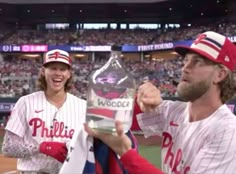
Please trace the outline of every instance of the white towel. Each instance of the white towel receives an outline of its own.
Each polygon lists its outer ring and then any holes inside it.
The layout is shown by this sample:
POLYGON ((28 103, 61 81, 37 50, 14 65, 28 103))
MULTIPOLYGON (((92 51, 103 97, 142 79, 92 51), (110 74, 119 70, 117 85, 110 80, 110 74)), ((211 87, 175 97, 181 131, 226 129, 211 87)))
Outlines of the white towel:
POLYGON ((89 137, 87 133, 85 131, 81 130, 80 131, 75 133, 69 145, 68 149, 68 153, 67 158, 62 166, 61 170, 60 170, 59 174, 82 174, 86 163, 86 161, 88 161, 92 163, 95 163, 95 160, 93 151, 89 150, 93 148, 93 141, 92 137, 89 137))

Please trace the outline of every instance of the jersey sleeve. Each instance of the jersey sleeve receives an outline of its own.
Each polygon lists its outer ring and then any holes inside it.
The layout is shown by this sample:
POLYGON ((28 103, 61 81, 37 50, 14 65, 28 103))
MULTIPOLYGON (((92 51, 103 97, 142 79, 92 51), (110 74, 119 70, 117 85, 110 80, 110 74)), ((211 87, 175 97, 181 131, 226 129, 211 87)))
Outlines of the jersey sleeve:
POLYGON ((195 156, 191 166, 191 170, 189 173, 201 174, 204 173, 235 173, 236 171, 236 150, 235 146, 236 142, 236 130, 235 125, 231 125, 229 126, 225 125, 220 127, 220 131, 215 130, 215 134, 207 144, 205 144, 203 148, 202 147, 196 156, 195 156))
POLYGON ((28 128, 27 124, 26 115, 26 106, 24 101, 24 97, 23 97, 19 99, 12 110, 8 121, 5 129, 19 136, 19 137, 23 137, 25 134, 27 128, 28 128))
POLYGON ((131 149, 123 155, 121 156, 120 160, 125 168, 128 172, 130 174, 141 174, 148 173, 163 174, 163 172, 145 159, 141 156, 135 150, 131 149))
POLYGON ((26 158, 30 157, 35 154, 39 153, 39 149, 38 144, 37 142, 33 143, 26 144, 23 139, 23 138, 20 137, 11 132, 7 131, 5 133, 3 142, 2 147, 2 151, 5 156, 16 158, 26 158))
POLYGON ((146 138, 147 137, 154 135, 157 135, 162 136, 162 132, 166 129, 168 121, 169 120, 173 117, 177 115, 176 114, 172 114, 177 104, 178 105, 184 104, 183 102, 164 100, 158 107, 157 106, 153 112, 149 112, 143 113, 137 115, 137 120, 140 127, 143 131, 146 138))

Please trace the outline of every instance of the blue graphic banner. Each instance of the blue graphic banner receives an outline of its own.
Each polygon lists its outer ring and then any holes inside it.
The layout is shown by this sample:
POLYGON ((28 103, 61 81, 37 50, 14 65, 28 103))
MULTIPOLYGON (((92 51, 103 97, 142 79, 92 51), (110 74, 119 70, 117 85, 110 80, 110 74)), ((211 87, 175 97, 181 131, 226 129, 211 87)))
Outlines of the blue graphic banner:
POLYGON ((13 108, 15 104, 16 103, 0 103, 0 112, 10 112, 13 108))
POLYGON ((21 52, 21 46, 19 45, 1 45, 0 48, 0 52, 21 52))
MULTIPOLYGON (((8 44, 10 45, 0 45, 0 52, 17 52, 32 53, 47 52, 48 50, 57 49, 61 49, 70 52, 108 52, 112 49, 110 45, 88 45, 90 46, 84 45, 47 45, 43 44, 39 45, 39 44, 19 45, 12 45, 8 44)), ((181 41, 162 43, 158 44, 142 45, 123 45, 122 48, 122 52, 139 52, 152 51, 169 50, 175 48, 175 47, 180 45, 185 46, 189 46, 194 41, 190 40, 186 40, 188 41, 181 41)), ((232 37, 228 37, 231 41, 235 43, 236 41, 236 36, 230 36, 232 37)))

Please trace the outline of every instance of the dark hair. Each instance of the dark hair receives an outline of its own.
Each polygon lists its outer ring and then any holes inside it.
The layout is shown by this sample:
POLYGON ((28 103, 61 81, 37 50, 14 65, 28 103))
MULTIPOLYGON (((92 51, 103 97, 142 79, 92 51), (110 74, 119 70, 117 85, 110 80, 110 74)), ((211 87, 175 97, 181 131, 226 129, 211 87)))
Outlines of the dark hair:
POLYGON ((232 98, 235 97, 236 87, 236 73, 229 71, 228 70, 228 74, 224 80, 219 83, 220 89, 221 89, 221 93, 220 96, 223 103, 225 103, 232 98))

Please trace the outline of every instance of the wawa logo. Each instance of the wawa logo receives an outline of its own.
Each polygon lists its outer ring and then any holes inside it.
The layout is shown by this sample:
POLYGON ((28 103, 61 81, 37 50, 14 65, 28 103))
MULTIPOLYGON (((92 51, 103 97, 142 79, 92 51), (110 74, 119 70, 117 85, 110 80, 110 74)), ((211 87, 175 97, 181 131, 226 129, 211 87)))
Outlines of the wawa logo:
POLYGON ((166 154, 164 158, 164 164, 169 166, 172 170, 173 173, 177 174, 184 173, 182 174, 187 174, 190 169, 190 166, 185 166, 183 170, 182 169, 178 170, 179 166, 181 165, 183 152, 182 153, 182 149, 178 148, 176 152, 177 153, 173 153, 173 149, 172 148, 174 143, 173 142, 172 137, 169 133, 165 132, 163 134, 162 148, 165 149, 166 147, 166 154))
POLYGON ((46 126, 45 121, 39 118, 34 118, 29 121, 29 124, 32 128, 32 135, 33 137, 38 136, 51 138, 49 137, 53 137, 70 138, 72 138, 72 137, 74 133, 74 129, 68 129, 67 126, 64 125, 64 122, 62 122, 54 121, 52 127, 48 128, 46 126), (38 135, 36 134, 40 132, 40 135, 38 135))

